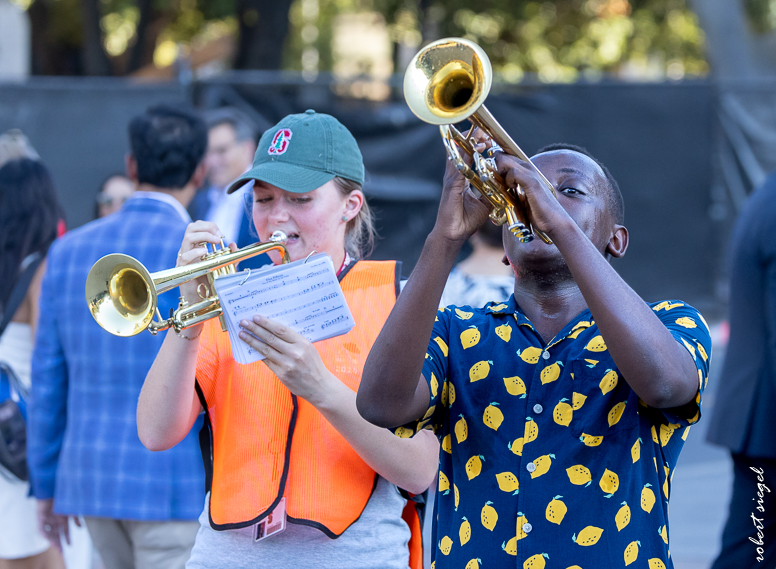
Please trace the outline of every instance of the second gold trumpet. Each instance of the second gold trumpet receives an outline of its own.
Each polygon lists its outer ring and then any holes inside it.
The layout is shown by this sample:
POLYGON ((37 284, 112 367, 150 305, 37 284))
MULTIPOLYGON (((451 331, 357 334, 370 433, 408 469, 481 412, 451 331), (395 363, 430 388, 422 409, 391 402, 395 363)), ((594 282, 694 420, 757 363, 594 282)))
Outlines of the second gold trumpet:
POLYGON ((116 336, 133 336, 147 329, 152 334, 171 328, 178 331, 217 316, 221 318, 222 330, 226 330, 219 299, 215 292, 214 281, 218 277, 236 272, 235 263, 272 250, 280 250, 283 264, 290 261, 284 244, 287 238, 283 232, 277 230, 267 242, 253 244, 233 252, 222 244, 197 263, 151 273, 139 261, 128 255, 120 254, 110 254, 98 260, 88 274, 86 285, 86 299, 92 316, 103 329, 116 336), (182 297, 178 308, 168 319, 162 319, 157 310, 157 296, 186 282, 203 276, 207 277, 209 285, 200 284, 197 290, 202 301, 189 305, 182 297), (155 314, 160 318, 155 321, 155 314))
POLYGON ((439 126, 449 156, 455 163, 457 168, 491 205, 490 219, 499 226, 507 222, 509 230, 522 242, 531 241, 536 233, 548 244, 552 243, 546 234, 531 227, 527 201, 521 188, 509 189, 497 171, 492 156, 484 156, 475 150, 476 141, 458 131, 453 125, 467 119, 481 130, 508 154, 514 155, 530 165, 554 196, 556 191, 552 185, 495 119, 483 104, 490 90, 492 79, 492 67, 486 53, 476 44, 462 38, 445 38, 427 45, 411 60, 404 77, 404 95, 409 107, 421 120, 439 126), (471 157, 472 167, 464 160, 461 149, 471 157))

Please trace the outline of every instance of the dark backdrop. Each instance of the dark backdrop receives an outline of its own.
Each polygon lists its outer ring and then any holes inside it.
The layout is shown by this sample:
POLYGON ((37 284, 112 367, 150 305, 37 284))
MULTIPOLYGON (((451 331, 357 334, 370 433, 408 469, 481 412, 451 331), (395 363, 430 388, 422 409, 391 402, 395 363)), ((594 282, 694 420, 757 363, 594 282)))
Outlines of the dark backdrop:
MULTIPOLYGON (((219 79, 184 87, 177 85, 139 85, 116 79, 92 80, 45 79, 22 85, 0 85, 0 131, 15 127, 23 129, 54 174, 71 229, 91 220, 98 184, 109 174, 122 170, 127 146, 126 126, 130 118, 154 102, 169 102, 207 108, 229 104, 239 106, 253 115, 264 129, 286 114, 311 108, 337 116, 354 133, 362 149, 367 167, 366 191, 377 215, 380 238, 373 258, 400 258, 408 275, 433 224, 441 186, 445 157, 437 128, 422 123, 409 112, 398 92, 392 101, 375 103, 335 96, 327 82, 268 81, 266 75, 231 74, 219 79)), ((623 190, 631 242, 626 258, 615 262, 615 267, 646 300, 681 297, 714 316, 722 313, 718 287, 722 254, 730 219, 710 219, 715 127, 715 90, 707 81, 652 84, 605 83, 501 88, 487 99, 488 108, 529 155, 550 142, 568 142, 584 146, 609 167, 623 190)))

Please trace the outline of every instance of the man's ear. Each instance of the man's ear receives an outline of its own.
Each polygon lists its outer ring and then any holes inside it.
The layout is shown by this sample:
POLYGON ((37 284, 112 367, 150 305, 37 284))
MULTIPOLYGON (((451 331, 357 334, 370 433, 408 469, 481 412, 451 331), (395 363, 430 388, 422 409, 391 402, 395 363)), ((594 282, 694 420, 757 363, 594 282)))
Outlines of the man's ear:
POLYGON ((137 184, 138 180, 138 174, 137 159, 130 153, 125 154, 125 165, 126 175, 128 179, 137 184))
POLYGON ((615 225, 613 234, 611 236, 606 248, 606 253, 614 258, 621 258, 625 253, 627 249, 629 241, 629 234, 627 228, 621 225, 615 225))
POLYGON ((197 166, 190 180, 188 185, 192 185, 196 190, 203 186, 206 178, 207 170, 204 160, 197 166))

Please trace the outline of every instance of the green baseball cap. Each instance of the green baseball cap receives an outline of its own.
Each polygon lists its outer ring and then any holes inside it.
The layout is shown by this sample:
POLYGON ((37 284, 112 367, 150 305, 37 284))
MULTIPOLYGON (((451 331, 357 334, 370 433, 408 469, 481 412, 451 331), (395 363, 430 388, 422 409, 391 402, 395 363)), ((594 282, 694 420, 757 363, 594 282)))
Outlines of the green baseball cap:
POLYGON ((252 180, 260 180, 292 193, 304 193, 314 190, 336 177, 345 178, 364 185, 364 170, 363 159, 354 136, 336 119, 330 115, 317 113, 313 110, 308 110, 304 113, 289 115, 262 135, 254 159, 252 168, 231 184, 226 193, 230 193, 252 180))

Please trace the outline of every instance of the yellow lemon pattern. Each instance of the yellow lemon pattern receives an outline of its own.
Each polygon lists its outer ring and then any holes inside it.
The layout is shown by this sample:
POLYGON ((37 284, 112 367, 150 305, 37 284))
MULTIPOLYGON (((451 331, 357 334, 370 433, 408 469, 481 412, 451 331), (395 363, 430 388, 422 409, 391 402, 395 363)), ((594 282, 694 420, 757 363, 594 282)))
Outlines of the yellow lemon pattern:
POLYGON ((575 465, 566 469, 567 474, 570 482, 575 485, 584 485, 586 486, 590 484, 592 480, 590 470, 586 467, 582 465, 575 465))
POLYGON ((634 464, 640 459, 641 445, 641 439, 637 439, 634 443, 631 448, 631 457, 634 464))
POLYGON ((468 479, 471 480, 477 477, 481 473, 482 467, 482 462, 484 458, 482 455, 475 455, 470 458, 467 462, 465 468, 468 479))
POLYGON ((631 512, 627 502, 622 502, 622 506, 618 511, 615 517, 615 524, 619 532, 628 525, 630 521, 631 517, 631 512))
POLYGON ((567 512, 567 507, 561 499, 563 497, 559 495, 554 497, 548 504, 546 509, 545 516, 548 521, 557 525, 560 525, 564 518, 567 512))
POLYGON ((640 541, 631 541, 626 547, 624 553, 624 560, 625 566, 632 564, 638 557, 640 541))
POLYGON ((452 539, 448 536, 443 536, 439 543, 439 548, 441 552, 445 555, 449 555, 452 548, 453 543, 452 539))
POLYGON ((685 303, 674 301, 651 305, 655 316, 668 328, 678 344, 696 359, 698 394, 682 411, 650 408, 630 387, 628 376, 619 370, 606 344, 615 340, 604 336, 587 310, 551 339, 542 338, 512 300, 482 308, 454 307, 438 311, 422 372, 429 386, 429 404, 421 419, 393 429, 397 435, 411 438, 419 427, 433 428, 441 443, 432 561, 435 569, 485 569, 516 566, 525 569, 589 569, 603 566, 658 569, 669 565, 667 504, 676 460, 689 428, 698 418, 711 355, 708 331, 699 313, 685 303))
POLYGON ((613 390, 617 386, 618 380, 618 375, 616 371, 609 369, 605 374, 599 384, 600 389, 603 395, 605 395, 613 390))
POLYGON ((609 426, 611 427, 615 425, 619 422, 625 408, 627 402, 623 401, 614 406, 609 413, 607 418, 609 426))
POLYGON ((520 357, 525 363, 534 364, 538 362, 541 355, 543 351, 541 348, 533 347, 528 347, 517 353, 520 357))
POLYGON ((465 330, 460 334, 460 341, 463 349, 467 349, 477 345, 480 340, 481 336, 480 331, 476 327, 472 326, 472 327, 465 330))
POLYGON ((496 431, 497 431, 504 419, 504 415, 498 407, 499 403, 497 402, 492 402, 485 410, 483 414, 483 421, 486 426, 496 431))
POLYGON ((569 426, 573 415, 573 409, 566 401, 568 400, 564 398, 555 407, 553 411, 553 418, 556 423, 563 426, 569 426))
POLYGON ((656 500, 654 492, 651 488, 651 484, 647 483, 643 488, 641 492, 641 507, 645 512, 650 513, 654 506, 656 500))
POLYGON ((496 475, 497 482, 500 490, 507 492, 512 492, 517 493, 519 486, 519 482, 516 476, 511 472, 503 472, 496 475))
POLYGON ((488 376, 490 369, 491 361, 479 361, 473 365, 470 369, 469 374, 469 378, 471 382, 478 381, 488 376))
POLYGON ((441 470, 438 476, 439 480, 438 487, 438 492, 443 493, 449 492, 450 485, 449 480, 445 474, 441 470))
POLYGON ((606 468, 601 477, 599 484, 600 488, 604 491, 605 494, 612 495, 618 490, 619 486, 619 478, 617 474, 613 472, 606 468))
POLYGON ((512 330, 508 323, 503 325, 496 327, 495 330, 496 335, 504 341, 508 343, 510 341, 512 330))
POLYGON ((552 461, 555 457, 552 453, 547 455, 544 455, 534 460, 533 463, 535 467, 530 473, 531 479, 536 478, 541 476, 547 473, 550 468, 552 461))
POLYGON ((495 509, 492 505, 492 502, 488 501, 483 507, 481 511, 481 521, 483 526, 487 529, 491 531, 494 529, 498 520, 498 515, 495 509))
POLYGON ((468 437, 468 425, 464 416, 461 413, 459 420, 457 421, 454 429, 457 442, 460 444, 464 442, 468 437))
POLYGON ((577 545, 586 546, 591 546, 597 543, 603 532, 602 528, 591 526, 587 526, 580 531, 579 535, 574 535, 572 539, 577 545))
POLYGON ((523 564, 523 569, 545 569, 546 565, 546 560, 549 559, 549 555, 545 553, 533 555, 527 559, 523 564))
POLYGON ((525 384, 521 378, 517 376, 507 377, 503 379, 507 392, 511 395, 518 396, 522 396, 526 394, 526 388, 525 384))
POLYGON ((449 352, 447 344, 438 336, 434 338, 434 340, 437 344, 445 357, 447 357, 449 352))
POLYGON ((585 347, 586 350, 593 352, 602 352, 607 350, 606 345, 602 337, 603 336, 598 335, 590 340, 585 347))
POLYGON ((555 362, 549 366, 544 369, 541 373, 540 379, 542 384, 550 383, 556 381, 560 375, 561 367, 560 362, 555 362))
POLYGON ((471 536, 471 525, 467 518, 463 516, 459 531, 459 538, 461 546, 465 545, 470 540, 471 536))

